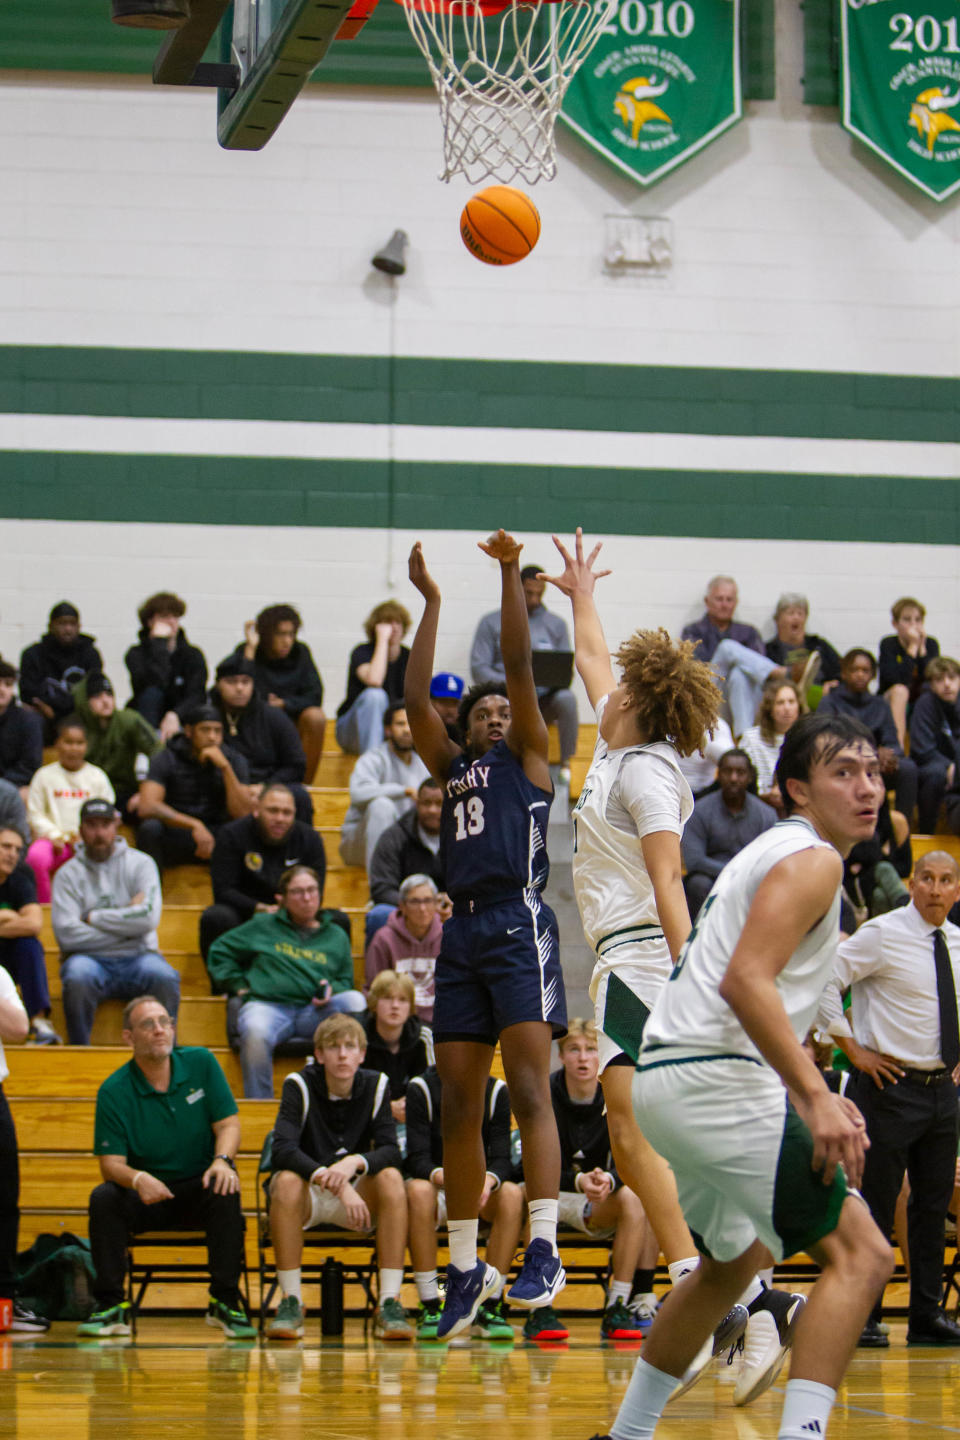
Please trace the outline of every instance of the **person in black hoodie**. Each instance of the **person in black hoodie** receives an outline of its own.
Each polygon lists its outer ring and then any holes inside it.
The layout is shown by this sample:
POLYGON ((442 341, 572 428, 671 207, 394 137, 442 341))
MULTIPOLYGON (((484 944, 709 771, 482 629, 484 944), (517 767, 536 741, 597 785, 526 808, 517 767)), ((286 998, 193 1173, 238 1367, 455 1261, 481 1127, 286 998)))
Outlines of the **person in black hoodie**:
POLYGON ((44 718, 44 742, 51 745, 55 737, 57 720, 71 713, 73 709, 72 686, 80 682, 86 675, 102 672, 103 663, 92 636, 80 632, 80 612, 69 602, 61 601, 50 611, 48 632, 37 643, 26 648, 22 653, 20 663, 20 693, 22 702, 37 711, 44 718))
POLYGON ((165 866, 208 860, 213 852, 216 831, 229 820, 248 814, 253 802, 248 785, 249 774, 244 757, 223 744, 223 727, 219 712, 212 706, 199 706, 188 713, 183 733, 176 736, 152 758, 147 775, 140 785, 138 848, 152 856, 161 871, 165 866))
POLYGON ((0 777, 20 789, 24 800, 29 783, 34 773, 43 763, 42 721, 34 711, 18 703, 14 697, 18 673, 15 666, 0 658, 0 777))
POLYGON ((313 824, 312 802, 304 784, 305 756, 295 725, 281 710, 262 701, 256 693, 253 663, 244 657, 230 656, 221 661, 216 670, 214 687, 210 692, 210 699, 222 718, 225 742, 246 759, 252 785, 261 788, 272 781, 287 784, 294 796, 297 818, 307 824, 313 824))
POLYGON ((362 1019, 367 1038, 366 1067, 386 1074, 390 1085, 391 1108, 395 1121, 403 1123, 406 1117, 406 1094, 409 1081, 434 1063, 433 1032, 414 1013, 415 987, 409 976, 388 969, 377 973, 368 993, 369 1014, 362 1019))
POLYGON ((918 774, 915 759, 904 755, 889 704, 883 696, 870 693, 869 687, 877 671, 876 661, 870 651, 857 647, 847 652, 842 659, 841 684, 820 699, 817 714, 845 714, 865 725, 873 734, 885 783, 894 785, 896 809, 911 822, 918 795, 918 774))
POLYGON ((257 694, 267 703, 283 711, 296 725, 306 754, 306 779, 308 784, 313 782, 323 749, 326 719, 323 709, 323 684, 308 646, 296 638, 302 626, 301 616, 290 604, 276 604, 264 608, 254 621, 247 621, 244 627, 245 643, 232 654, 231 659, 245 658, 253 663, 257 694))
POLYGON ((172 592, 160 592, 147 599, 139 609, 140 630, 138 643, 127 650, 125 657, 133 694, 127 706, 143 715, 165 741, 178 732, 187 711, 205 700, 208 672, 205 657, 199 648, 188 643, 181 621, 186 611, 186 603, 172 592))
POLYGON ((919 768, 918 830, 921 834, 935 832, 941 803, 949 790, 955 786, 960 768, 960 710, 957 703, 960 692, 960 664, 951 658, 938 656, 927 663, 925 670, 926 686, 917 699, 910 717, 909 726, 911 756, 919 768))

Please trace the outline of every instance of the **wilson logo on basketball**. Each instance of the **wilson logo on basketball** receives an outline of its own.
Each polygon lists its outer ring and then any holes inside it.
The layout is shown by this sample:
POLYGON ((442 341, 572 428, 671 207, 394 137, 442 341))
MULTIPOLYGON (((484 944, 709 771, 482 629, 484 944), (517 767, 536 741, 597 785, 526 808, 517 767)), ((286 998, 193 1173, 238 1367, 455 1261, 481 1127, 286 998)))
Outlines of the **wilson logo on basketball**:
POLYGON ((526 257, 537 243, 540 233, 540 217, 537 208, 525 193, 511 186, 490 186, 471 197, 461 214, 460 229, 463 242, 472 255, 486 264, 497 266, 511 265, 526 257))

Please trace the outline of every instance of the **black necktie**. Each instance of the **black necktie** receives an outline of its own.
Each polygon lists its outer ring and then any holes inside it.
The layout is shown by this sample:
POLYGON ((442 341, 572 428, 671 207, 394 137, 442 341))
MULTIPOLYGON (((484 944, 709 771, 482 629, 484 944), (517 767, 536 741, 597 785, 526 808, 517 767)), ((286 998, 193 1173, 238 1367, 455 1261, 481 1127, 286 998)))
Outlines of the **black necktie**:
POLYGON ((957 998, 948 947, 942 930, 936 928, 933 933, 934 953, 940 1022, 940 1047, 944 1067, 953 1070, 960 1060, 960 1027, 958 1023, 957 998))

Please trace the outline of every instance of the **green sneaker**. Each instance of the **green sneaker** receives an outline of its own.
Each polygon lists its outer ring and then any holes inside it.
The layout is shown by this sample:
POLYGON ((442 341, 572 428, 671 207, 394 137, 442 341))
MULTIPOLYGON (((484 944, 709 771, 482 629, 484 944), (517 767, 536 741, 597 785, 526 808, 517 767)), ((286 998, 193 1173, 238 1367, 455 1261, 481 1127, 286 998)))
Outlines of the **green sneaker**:
POLYGON ((398 1299, 392 1297, 382 1301, 375 1312, 373 1329, 374 1337, 388 1341, 402 1341, 414 1339, 414 1330, 403 1307, 398 1299))
POLYGON ((523 1327, 523 1335, 528 1341, 560 1341, 568 1339, 569 1331, 550 1305, 530 1311, 523 1327))
POLYGON ((255 1339, 257 1331, 241 1308, 232 1308, 226 1303, 210 1295, 209 1306, 205 1319, 207 1324, 214 1327, 219 1326, 226 1337, 240 1339, 255 1339))
POLYGON ((477 1338, 494 1341, 508 1342, 512 1343, 515 1339, 515 1331, 506 1318, 504 1311, 504 1303, 502 1299, 484 1301, 479 1308, 471 1329, 471 1335, 477 1338))
POLYGON ((129 1302, 122 1303, 95 1312, 85 1321, 79 1323, 77 1329, 78 1336, 101 1338, 113 1336, 128 1336, 132 1333, 129 1319, 131 1306, 129 1302))
POLYGON ((420 1302, 416 1318, 416 1336, 419 1341, 428 1342, 437 1341, 437 1328, 442 1308, 442 1303, 439 1297, 420 1302))
POLYGON ((281 1300, 276 1313, 267 1323, 265 1329, 266 1338, 271 1340, 298 1339, 304 1335, 304 1312, 300 1301, 292 1295, 285 1295, 281 1300))

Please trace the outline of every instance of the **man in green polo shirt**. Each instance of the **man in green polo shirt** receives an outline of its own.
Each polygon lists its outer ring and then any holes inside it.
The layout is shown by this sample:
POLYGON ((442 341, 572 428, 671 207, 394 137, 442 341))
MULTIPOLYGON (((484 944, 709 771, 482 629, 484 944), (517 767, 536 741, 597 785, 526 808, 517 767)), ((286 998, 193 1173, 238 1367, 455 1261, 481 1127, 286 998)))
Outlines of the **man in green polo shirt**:
POLYGON ((133 1058, 101 1084, 97 1097, 94 1144, 103 1179, 90 1196, 89 1234, 96 1275, 94 1314, 77 1328, 80 1335, 101 1337, 130 1334, 129 1303, 123 1300, 127 1245, 132 1235, 150 1230, 205 1229, 211 1282, 207 1323, 221 1328, 230 1338, 251 1338, 256 1334, 243 1310, 238 1287, 242 1267, 244 1223, 234 1159, 241 1139, 237 1106, 218 1061, 206 1048, 174 1046, 174 1022, 161 1002, 149 995, 130 1000, 124 1012, 123 1039, 133 1049, 133 1058))

